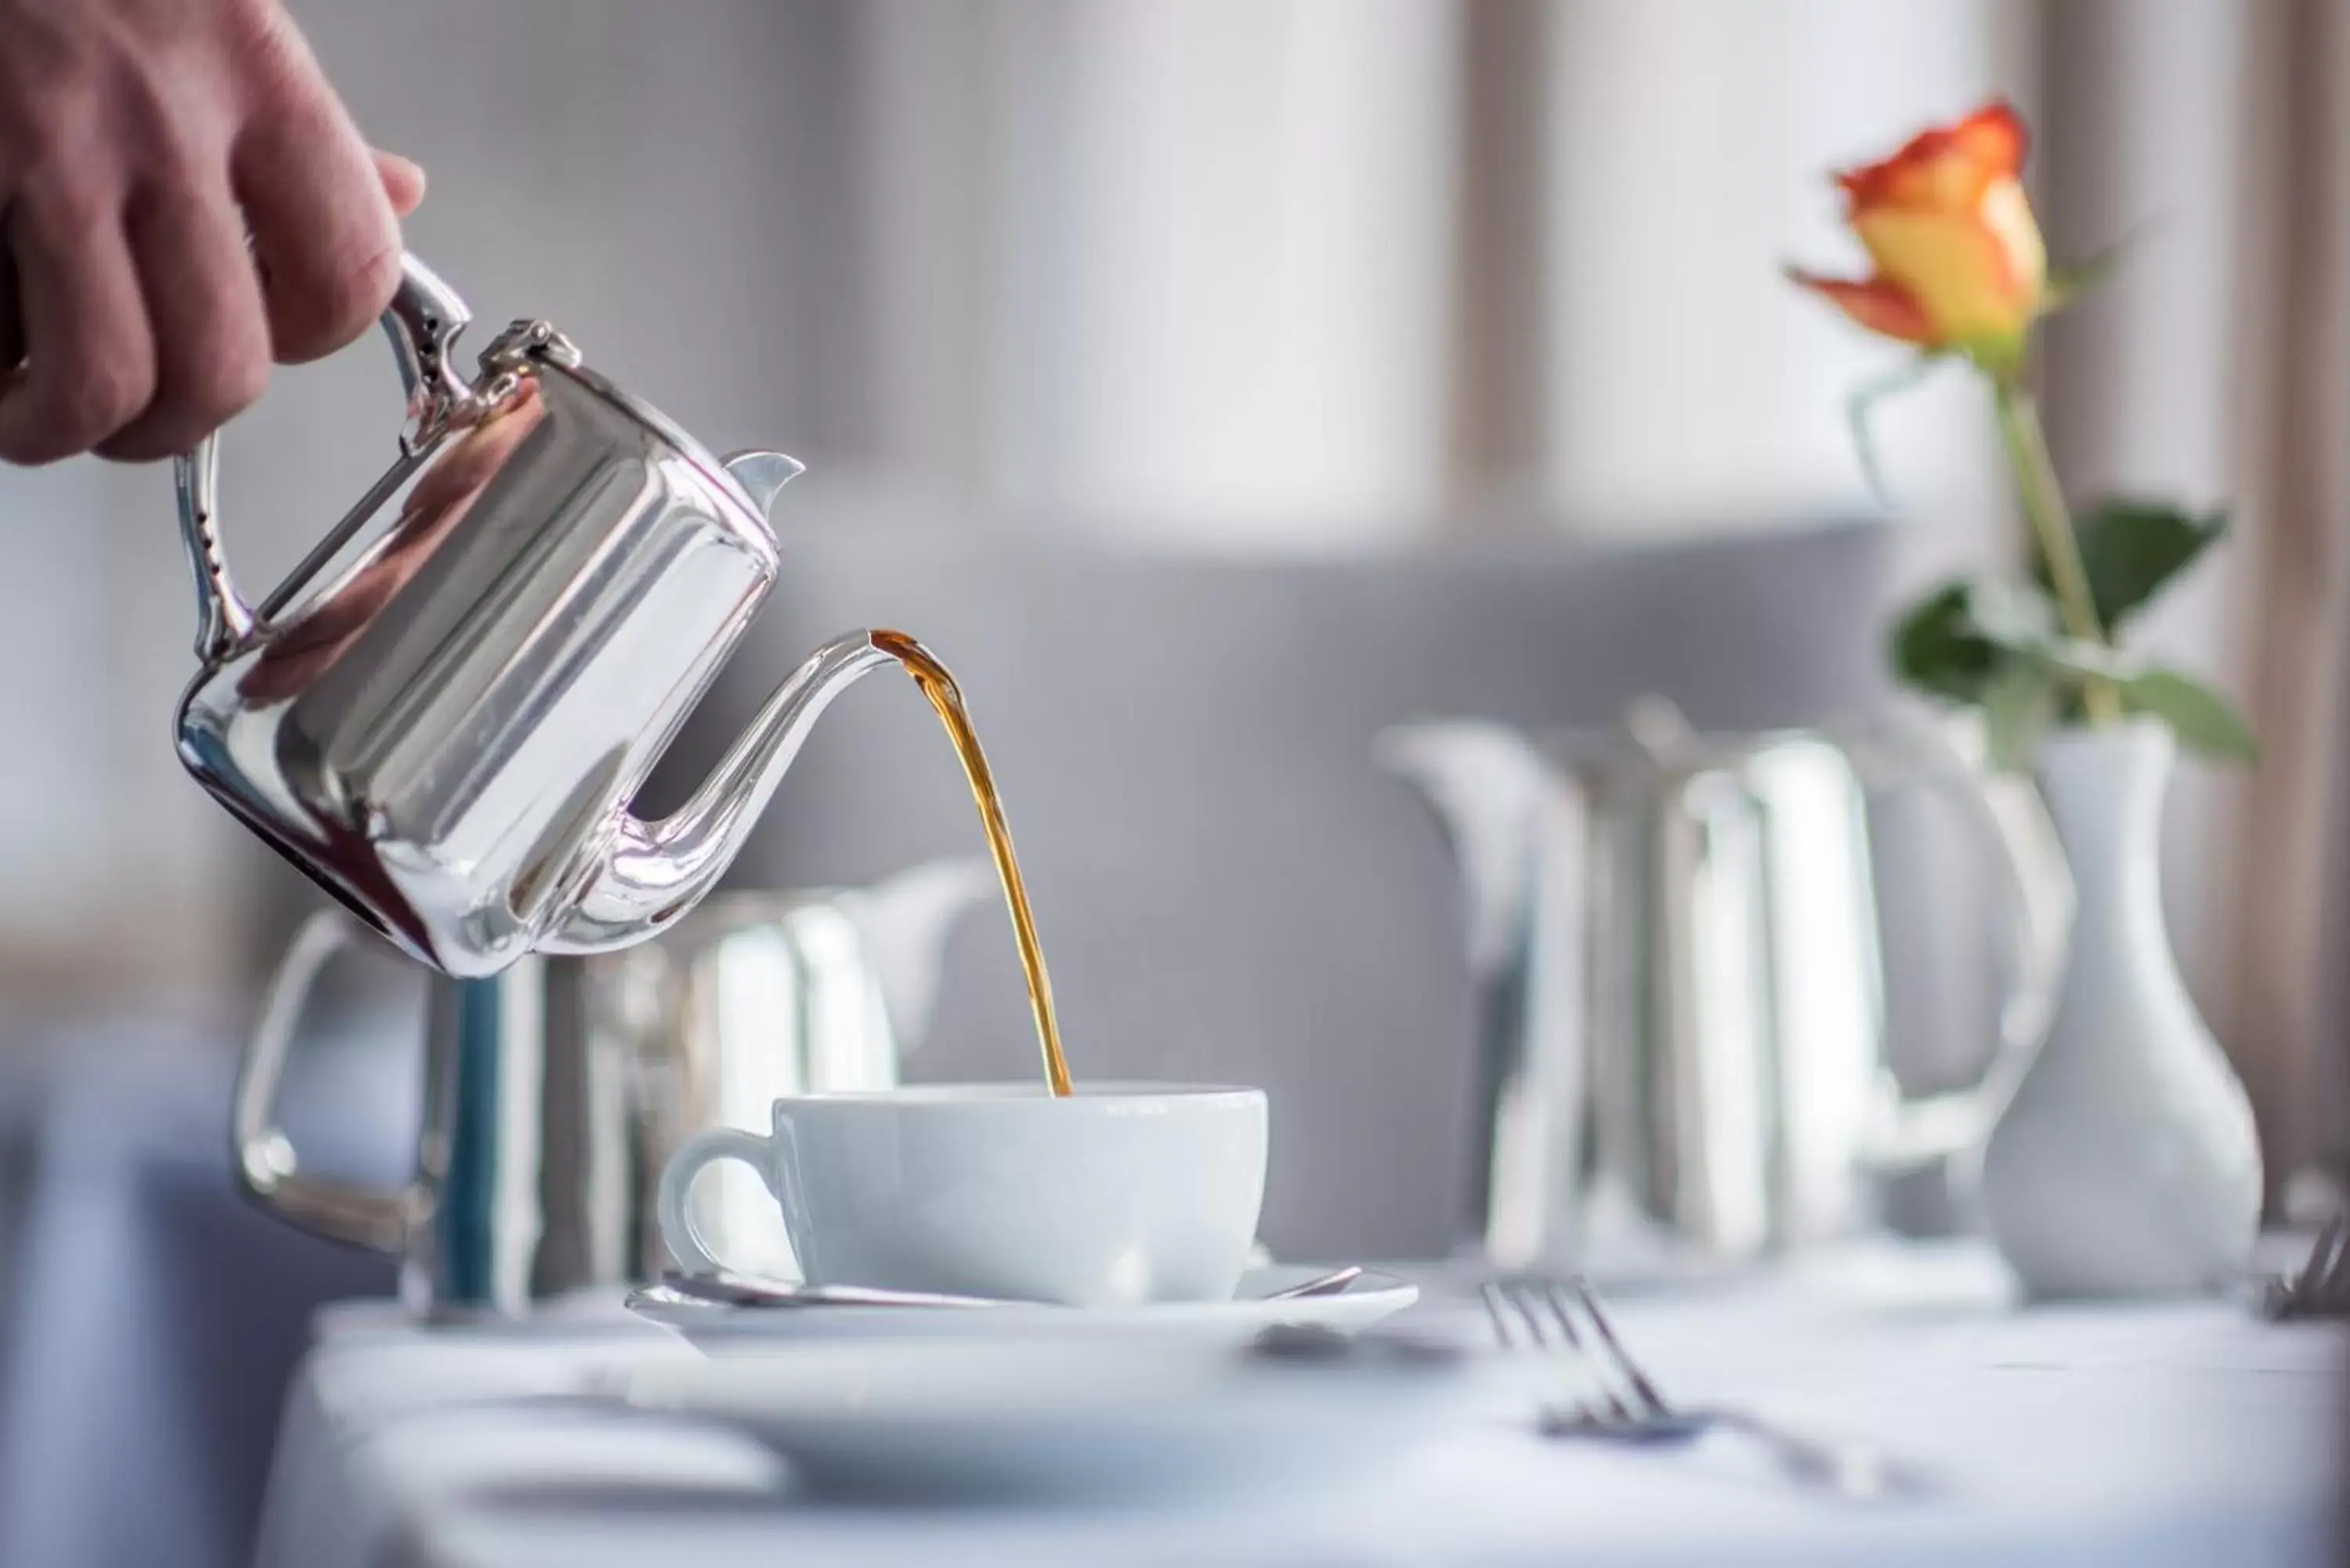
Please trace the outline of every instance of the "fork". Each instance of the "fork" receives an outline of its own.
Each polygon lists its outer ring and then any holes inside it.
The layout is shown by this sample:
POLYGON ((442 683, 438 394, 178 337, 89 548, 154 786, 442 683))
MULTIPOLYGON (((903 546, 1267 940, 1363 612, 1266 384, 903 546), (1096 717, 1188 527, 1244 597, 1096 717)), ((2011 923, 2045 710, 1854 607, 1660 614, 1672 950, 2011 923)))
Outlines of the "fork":
POLYGON ((2264 1314, 2274 1320, 2350 1315, 2350 1221, 2338 1215, 2323 1228, 2301 1270, 2269 1280, 2260 1303, 2264 1314))
POLYGON ((1546 1355, 1576 1371, 1579 1390, 1545 1401, 1538 1414, 1538 1428, 1544 1437, 1592 1438, 1638 1444, 1688 1443, 1714 1431, 1734 1432, 1760 1444, 1791 1477, 1859 1501, 1918 1489, 1918 1479, 1871 1445, 1825 1440, 1800 1434, 1744 1411, 1717 1407, 1688 1407, 1671 1403, 1628 1354, 1586 1282, 1523 1278, 1485 1282, 1480 1293, 1501 1348, 1507 1352, 1546 1355))

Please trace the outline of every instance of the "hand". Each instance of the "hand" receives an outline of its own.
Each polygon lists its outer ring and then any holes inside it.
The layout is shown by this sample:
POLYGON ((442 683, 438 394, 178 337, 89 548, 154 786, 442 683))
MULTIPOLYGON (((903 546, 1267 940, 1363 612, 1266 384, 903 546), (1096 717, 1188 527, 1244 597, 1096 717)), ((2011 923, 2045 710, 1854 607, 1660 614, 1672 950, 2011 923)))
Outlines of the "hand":
POLYGON ((0 459, 36 464, 89 452, 138 462, 183 452, 259 396, 272 363, 317 358, 349 342, 382 311, 398 279, 399 221, 421 200, 422 172, 406 161, 368 149, 278 0, 0 0, 0 459))

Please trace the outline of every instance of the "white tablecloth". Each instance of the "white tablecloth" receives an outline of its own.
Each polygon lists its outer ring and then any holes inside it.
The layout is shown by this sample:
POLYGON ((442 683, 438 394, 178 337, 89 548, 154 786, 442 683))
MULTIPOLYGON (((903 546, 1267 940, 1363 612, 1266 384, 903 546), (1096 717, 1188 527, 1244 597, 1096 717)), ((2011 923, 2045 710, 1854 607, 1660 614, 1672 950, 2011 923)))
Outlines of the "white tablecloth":
MULTIPOLYGON (((2135 1309, 2009 1309, 1975 1254, 1857 1256, 1802 1278, 1618 1302, 1624 1333, 1676 1394, 1748 1403, 1790 1421, 1882 1440, 1938 1475, 1932 1499, 1863 1509, 1793 1489, 1730 1438, 1679 1451, 1632 1451, 1536 1439, 1523 1419, 1515 1382, 1495 1385, 1486 1414, 1439 1433, 1380 1486, 1283 1502, 1123 1510, 847 1508, 795 1498, 786 1462, 737 1431, 577 1400, 584 1377, 629 1358, 684 1354, 674 1342, 601 1304, 562 1331, 420 1331, 376 1308, 332 1314, 290 1400, 264 1521, 259 1568, 639 1568, 654 1562, 711 1567, 948 1562, 1048 1568, 1120 1563, 1296 1564, 1835 1563, 2294 1565, 2330 1562, 2342 1419, 2340 1336, 2326 1326, 2262 1324, 2224 1302, 2135 1309)), ((1466 1307, 1435 1301, 1419 1310, 1440 1316, 1466 1307)))

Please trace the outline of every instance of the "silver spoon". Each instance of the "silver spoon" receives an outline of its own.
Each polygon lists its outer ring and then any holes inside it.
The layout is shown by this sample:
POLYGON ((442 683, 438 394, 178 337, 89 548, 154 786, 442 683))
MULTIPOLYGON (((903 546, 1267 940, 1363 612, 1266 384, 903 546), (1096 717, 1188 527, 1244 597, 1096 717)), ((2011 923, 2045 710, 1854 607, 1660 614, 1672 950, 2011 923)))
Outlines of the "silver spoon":
POLYGON ((1347 1265, 1262 1297, 1251 1299, 1265 1301, 1291 1300, 1337 1294, 1342 1293, 1364 1273, 1360 1266, 1347 1265))
MULTIPOLYGON (((877 1306, 934 1308, 992 1307, 1047 1304, 1011 1299, 843 1285, 813 1285, 765 1280, 725 1272, 700 1274, 672 1271, 663 1273, 660 1287, 674 1294, 717 1304, 767 1309, 808 1307, 877 1306)), ((1361 1267, 1350 1264, 1252 1301, 1284 1301, 1339 1293, 1363 1274, 1361 1267)))

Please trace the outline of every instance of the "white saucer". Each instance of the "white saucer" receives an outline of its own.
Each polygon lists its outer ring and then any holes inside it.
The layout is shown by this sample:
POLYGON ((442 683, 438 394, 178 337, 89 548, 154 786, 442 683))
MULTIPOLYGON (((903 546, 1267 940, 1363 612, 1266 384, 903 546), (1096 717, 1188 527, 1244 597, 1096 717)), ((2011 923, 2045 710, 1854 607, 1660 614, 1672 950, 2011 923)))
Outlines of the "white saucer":
MULTIPOLYGON (((786 1457, 808 1493, 827 1497, 971 1501, 1125 1501, 1266 1490, 1284 1495, 1342 1479, 1357 1484, 1448 1425, 1441 1417, 1468 1398, 1471 1385, 1456 1366, 1416 1365, 1372 1353, 1331 1363, 1270 1363, 1222 1342, 1191 1338, 1081 1337, 774 1345, 712 1358, 644 1364, 619 1373, 615 1392, 638 1407, 736 1426, 786 1457)), ((967 1325, 995 1309, 931 1312, 967 1325)))
POLYGON ((1418 1300, 1418 1287, 1393 1275, 1367 1270, 1337 1293, 1284 1300, 1263 1299, 1330 1271, 1312 1265, 1274 1265, 1247 1272, 1230 1301, 1159 1303, 1090 1309, 1020 1303, 973 1308, 853 1306, 740 1307, 701 1301, 654 1284, 629 1295, 628 1308, 705 1350, 815 1337, 959 1338, 1171 1331, 1203 1339, 1240 1342, 1275 1324, 1312 1324, 1352 1333, 1388 1316, 1418 1300))

